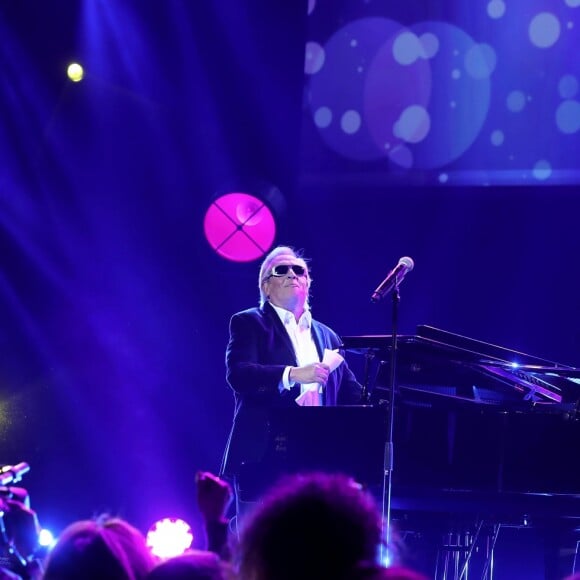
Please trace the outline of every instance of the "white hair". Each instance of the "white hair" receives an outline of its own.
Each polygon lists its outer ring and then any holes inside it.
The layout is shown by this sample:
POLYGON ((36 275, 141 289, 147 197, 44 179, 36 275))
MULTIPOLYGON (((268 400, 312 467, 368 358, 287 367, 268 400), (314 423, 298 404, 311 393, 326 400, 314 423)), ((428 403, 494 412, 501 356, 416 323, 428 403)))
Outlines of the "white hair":
MULTIPOLYGON (((303 260, 306 264, 306 261, 301 254, 289 246, 277 246, 267 255, 261 265, 259 272, 259 278, 258 283, 260 295, 260 301, 259 303, 261 307, 267 302, 268 298, 263 289, 263 284, 268 278, 275 260, 281 256, 286 256, 293 259, 298 259, 303 260)), ((308 297, 305 304, 308 308, 308 297)))

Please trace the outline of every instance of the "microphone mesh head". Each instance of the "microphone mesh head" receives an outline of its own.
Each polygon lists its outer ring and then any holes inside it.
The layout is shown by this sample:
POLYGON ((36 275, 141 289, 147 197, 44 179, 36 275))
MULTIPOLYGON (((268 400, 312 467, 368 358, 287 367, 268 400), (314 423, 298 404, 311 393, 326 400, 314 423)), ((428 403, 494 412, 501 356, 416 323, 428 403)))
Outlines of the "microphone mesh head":
POLYGON ((410 271, 414 268, 414 261, 409 257, 401 257, 398 264, 403 265, 410 271))

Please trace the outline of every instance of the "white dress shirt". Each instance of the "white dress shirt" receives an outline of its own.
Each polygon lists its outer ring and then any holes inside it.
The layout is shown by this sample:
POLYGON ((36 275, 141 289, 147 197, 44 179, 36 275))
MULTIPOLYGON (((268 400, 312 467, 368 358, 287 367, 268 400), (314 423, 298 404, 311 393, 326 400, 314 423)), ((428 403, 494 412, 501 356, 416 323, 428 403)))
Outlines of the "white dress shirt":
MULTIPOLYGON (((306 310, 297 322, 293 313, 283 308, 274 305, 270 303, 280 318, 289 336, 293 346, 298 366, 302 366, 316 362, 320 362, 319 355, 311 333, 312 317, 310 311, 306 310)), ((300 404, 306 406, 318 406, 322 405, 321 386, 317 383, 300 384, 301 389, 300 404)), ((296 384, 289 380, 289 374, 291 367, 285 368, 279 390, 290 389, 296 384)))

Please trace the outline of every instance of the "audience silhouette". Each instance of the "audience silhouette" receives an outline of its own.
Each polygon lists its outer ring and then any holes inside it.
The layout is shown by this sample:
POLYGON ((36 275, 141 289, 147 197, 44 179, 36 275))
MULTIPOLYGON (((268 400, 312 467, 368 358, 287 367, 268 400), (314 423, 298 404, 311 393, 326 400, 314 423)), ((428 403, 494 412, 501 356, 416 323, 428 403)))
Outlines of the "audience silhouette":
POLYGON ((233 564, 241 577, 256 580, 276 580, 333 578, 337 580, 357 577, 357 567, 376 560, 382 536, 380 513, 372 496, 366 492, 351 478, 340 474, 311 473, 287 476, 267 492, 262 500, 242 523, 242 528, 233 564))
POLYGON ((143 534, 123 519, 102 516, 98 519, 77 521, 68 526, 61 534, 47 559, 44 580, 136 580, 144 579, 153 567, 156 561, 146 544, 143 534))
MULTIPOLYGON (((207 550, 193 550, 161 562, 152 555, 141 532, 122 518, 103 515, 98 518, 74 522, 63 531, 46 559, 44 574, 40 569, 34 577, 50 580, 314 580, 329 578, 336 580, 426 580, 422 575, 403 567, 384 568, 377 562, 383 534, 381 515, 374 497, 348 475, 317 472, 287 475, 269 490, 242 521, 240 534, 228 536, 228 521, 225 515, 233 497, 231 485, 209 472, 198 472, 196 476, 196 502, 203 519, 207 535, 207 550)), ((32 580, 32 575, 14 575, 11 570, 0 570, 0 578, 24 578, 32 580)), ((21 512, 27 519, 24 529, 29 530, 31 521, 30 512, 26 509, 21 512)))

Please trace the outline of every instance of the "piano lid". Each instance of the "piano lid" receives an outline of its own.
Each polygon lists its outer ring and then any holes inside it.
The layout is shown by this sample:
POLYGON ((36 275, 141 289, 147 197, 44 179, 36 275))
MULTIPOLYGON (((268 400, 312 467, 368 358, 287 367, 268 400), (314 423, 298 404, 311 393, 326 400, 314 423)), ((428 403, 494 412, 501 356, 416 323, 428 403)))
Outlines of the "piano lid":
MULTIPOLYGON (((503 363, 510 366, 528 366, 551 371, 557 370, 561 371, 568 370, 572 371, 571 375, 580 377, 580 369, 503 347, 425 325, 418 325, 416 335, 401 335, 397 337, 398 343, 414 343, 418 345, 422 345, 431 350, 437 350, 451 356, 456 360, 461 360, 482 362, 489 361, 498 364, 503 363)), ((362 335, 360 336, 348 336, 342 337, 344 347, 347 351, 364 353, 370 350, 382 354, 389 353, 392 343, 392 335, 362 335)))
POLYGON ((417 336, 443 344, 447 344, 458 349, 475 353, 496 361, 504 361, 511 365, 524 366, 535 366, 561 370, 565 369, 574 370, 578 370, 573 367, 565 365, 510 349, 463 336, 426 325, 419 325, 417 328, 417 336))
MULTIPOLYGON (((402 389, 437 393, 448 392, 450 397, 481 400, 481 392, 487 392, 502 400, 528 401, 532 404, 543 402, 560 404, 580 401, 580 369, 503 347, 425 325, 419 325, 416 335, 400 335, 397 342, 397 385, 402 389)), ((392 343, 392 335, 365 335, 343 337, 344 348, 348 351, 372 355, 371 358, 379 360, 381 367, 389 366, 392 343)), ((381 372, 377 376, 380 383, 381 372)))

